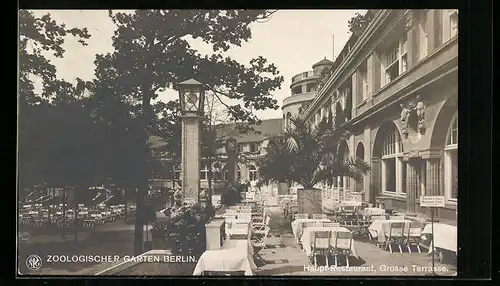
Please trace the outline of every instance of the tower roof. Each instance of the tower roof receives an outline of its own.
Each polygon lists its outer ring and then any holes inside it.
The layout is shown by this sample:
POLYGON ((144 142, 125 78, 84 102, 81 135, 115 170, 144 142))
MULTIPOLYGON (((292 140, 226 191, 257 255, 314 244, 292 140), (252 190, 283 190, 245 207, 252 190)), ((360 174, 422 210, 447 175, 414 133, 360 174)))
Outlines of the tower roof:
POLYGON ((320 61, 316 63, 312 66, 313 68, 320 65, 329 65, 333 64, 333 62, 327 59, 326 58, 326 57, 320 61))

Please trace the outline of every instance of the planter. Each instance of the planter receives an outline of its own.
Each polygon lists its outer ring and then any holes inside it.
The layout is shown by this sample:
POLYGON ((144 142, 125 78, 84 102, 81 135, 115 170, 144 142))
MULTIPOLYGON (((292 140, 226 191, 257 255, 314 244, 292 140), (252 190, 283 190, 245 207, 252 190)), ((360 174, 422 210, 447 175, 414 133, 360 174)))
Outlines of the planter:
POLYGON ((297 189, 297 193, 298 213, 307 213, 311 218, 313 214, 322 214, 322 193, 321 189, 297 189))

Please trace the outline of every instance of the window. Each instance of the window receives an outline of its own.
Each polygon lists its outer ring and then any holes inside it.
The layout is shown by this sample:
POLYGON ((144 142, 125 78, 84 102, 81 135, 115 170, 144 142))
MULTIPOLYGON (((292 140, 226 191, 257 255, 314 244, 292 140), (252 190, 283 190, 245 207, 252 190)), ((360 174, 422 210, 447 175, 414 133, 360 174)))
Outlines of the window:
POLYGON ((255 166, 251 165, 249 165, 249 180, 252 181, 256 181, 257 179, 257 170, 255 166))
POLYGON ((402 174, 403 176, 401 192, 404 193, 406 193, 406 185, 407 181, 406 177, 407 169, 407 162, 402 162, 402 174))
POLYGON ((306 91, 309 92, 313 92, 314 90, 315 84, 311 83, 309 84, 307 84, 306 87, 306 91))
POLYGON ((445 145, 444 168, 445 196, 448 200, 456 201, 458 198, 458 117, 456 113, 452 121, 447 135, 446 146, 445 145))
POLYGON ((238 144, 239 152, 241 153, 245 151, 245 144, 238 144))
POLYGON ((214 174, 214 180, 218 181, 222 180, 222 172, 220 166, 220 164, 219 163, 215 163, 214 166, 213 170, 214 174))
POLYGON ((174 168, 174 180, 180 180, 181 176, 181 169, 179 165, 176 165, 174 168))
POLYGON ((250 146, 250 152, 258 152, 260 148, 259 147, 259 143, 251 143, 249 144, 250 146))
POLYGON ((404 193, 403 186, 405 179, 404 165, 402 159, 403 148, 399 133, 399 132, 393 123, 390 128, 386 131, 382 152, 382 188, 384 192, 399 193, 404 193))
POLYGON ((406 72, 407 68, 408 59, 407 50, 407 35, 405 31, 389 48, 382 52, 382 60, 383 70, 386 76, 382 79, 385 80, 383 85, 389 83, 398 77, 402 73, 406 72))
POLYGON ((451 10, 450 15, 450 34, 451 38, 452 38, 458 34, 458 10, 451 10))
POLYGON ((227 165, 228 164, 224 165, 223 170, 223 180, 225 181, 229 180, 229 174, 227 166, 227 165))
POLYGON ((237 171, 237 181, 240 182, 241 180, 241 171, 240 166, 236 167, 238 168, 237 171))
POLYGON ((292 89, 292 95, 299 94, 303 93, 302 92, 302 86, 298 86, 292 89))
POLYGON ((421 10, 419 14, 419 28, 420 42, 419 40, 420 45, 419 58, 422 59, 426 56, 427 56, 428 48, 428 37, 427 18, 427 14, 430 10, 421 10))
POLYGON ((286 120, 285 124, 286 128, 291 128, 292 125, 291 120, 292 116, 290 112, 288 112, 286 116, 286 120))
POLYGON ((209 170, 207 165, 206 164, 202 167, 204 168, 200 171, 200 180, 207 180, 208 178, 208 172, 209 170))

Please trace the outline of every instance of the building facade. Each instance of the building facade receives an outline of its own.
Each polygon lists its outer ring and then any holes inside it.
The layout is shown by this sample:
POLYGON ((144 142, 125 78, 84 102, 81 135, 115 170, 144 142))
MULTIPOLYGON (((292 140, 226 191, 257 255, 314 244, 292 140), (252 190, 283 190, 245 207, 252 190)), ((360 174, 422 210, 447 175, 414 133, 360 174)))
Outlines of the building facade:
MULTIPOLYGON (((251 126, 255 131, 244 134, 238 133, 235 124, 228 124, 220 126, 216 130, 219 138, 233 138, 237 140, 238 146, 238 161, 237 180, 241 183, 248 183, 253 184, 258 181, 258 160, 264 156, 266 147, 270 137, 280 134, 282 130, 282 118, 263 120, 259 125, 251 126)), ((215 193, 222 192, 228 180, 229 176, 226 167, 227 158, 224 146, 216 151, 216 156, 210 162, 203 158, 200 172, 201 188, 207 189, 209 185, 210 169, 213 174, 211 179, 212 187, 215 193)), ((161 169, 156 171, 151 183, 151 188, 178 188, 181 175, 180 162, 172 162, 172 158, 167 155, 169 154, 159 152, 156 156, 161 163, 161 169)), ((156 138, 155 141, 161 141, 161 138, 156 138)), ((156 143, 156 146, 161 146, 161 143, 156 143)))
POLYGON ((359 182, 346 178, 338 178, 333 186, 327 189, 326 197, 345 196, 359 193, 365 201, 398 211, 425 214, 429 211, 420 207, 419 197, 423 195, 443 195, 446 199, 446 206, 438 210, 438 217, 456 222, 458 189, 458 10, 369 10, 365 18, 367 23, 363 30, 352 36, 331 67, 313 100, 301 115, 311 124, 316 124, 331 111, 334 117, 351 130, 351 137, 341 144, 339 151, 345 156, 358 157, 370 163, 372 170, 359 182))

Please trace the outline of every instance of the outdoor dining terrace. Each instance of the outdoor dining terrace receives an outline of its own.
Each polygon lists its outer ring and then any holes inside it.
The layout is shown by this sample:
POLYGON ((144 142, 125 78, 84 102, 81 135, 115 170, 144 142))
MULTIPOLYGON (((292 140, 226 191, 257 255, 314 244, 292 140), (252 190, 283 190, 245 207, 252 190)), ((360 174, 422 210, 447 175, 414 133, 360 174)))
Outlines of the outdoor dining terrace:
MULTIPOLYGON (((250 199, 234 206, 222 208, 213 220, 206 225, 207 237, 207 249, 196 262, 183 264, 167 263, 142 263, 131 265, 118 271, 109 270, 101 273, 109 275, 159 275, 210 276, 311 276, 406 275, 419 276, 432 274, 432 257, 429 243, 431 239, 429 224, 418 219, 400 214, 387 214, 385 210, 366 206, 356 202, 345 202, 340 204, 334 213, 308 215, 293 212, 294 208, 293 202, 276 206, 264 206, 265 197, 260 200, 250 199)), ((446 228, 435 223, 435 247, 440 253, 444 250, 454 253, 453 245, 448 242, 453 239, 453 228, 447 228, 445 234, 436 230, 446 228)), ((456 276, 456 266, 453 259, 436 259, 434 275, 456 276)), ((154 255, 158 250, 154 250, 147 255, 154 255)))

